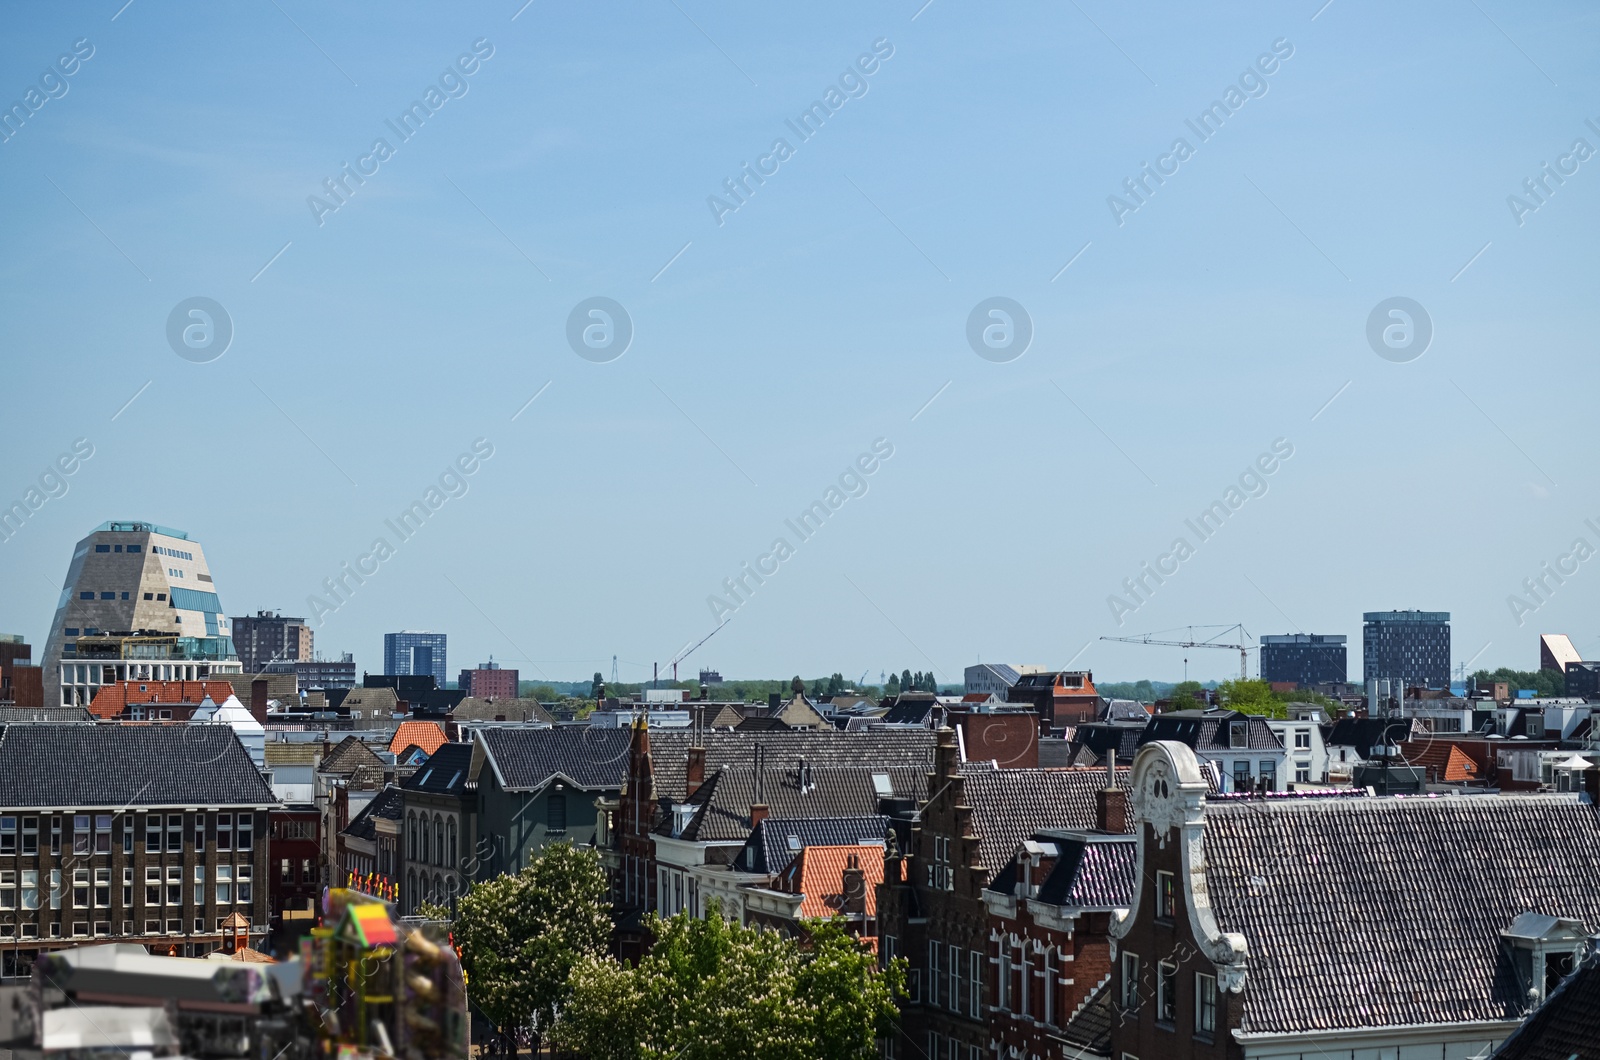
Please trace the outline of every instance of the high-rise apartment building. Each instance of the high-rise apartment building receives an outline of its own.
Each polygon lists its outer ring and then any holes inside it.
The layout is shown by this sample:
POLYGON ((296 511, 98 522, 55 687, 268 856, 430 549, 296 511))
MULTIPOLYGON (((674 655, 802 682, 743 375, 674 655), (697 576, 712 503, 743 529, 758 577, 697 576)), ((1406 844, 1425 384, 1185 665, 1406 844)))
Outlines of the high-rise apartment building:
POLYGON ((1450 613, 1446 612, 1404 611, 1364 612, 1363 646, 1364 680, 1399 680, 1404 687, 1449 688, 1451 655, 1450 613))
POLYGON ((233 617, 232 622, 232 635, 241 666, 246 673, 257 674, 266 671, 269 663, 310 661, 313 657, 313 632, 303 618, 282 616, 276 612, 260 610, 253 616, 233 617))
POLYGON ((1265 635, 1260 638, 1260 675, 1262 680, 1270 682, 1293 682, 1298 688, 1308 688, 1324 683, 1343 683, 1347 681, 1347 637, 1343 635, 1292 634, 1288 635, 1265 635))
POLYGON ((491 659, 488 663, 481 663, 479 668, 460 671, 457 687, 468 696, 480 698, 517 698, 519 686, 519 671, 515 669, 505 669, 491 659))
POLYGON ((182 531, 138 521, 107 521, 76 544, 42 658, 46 705, 88 705, 101 686, 124 680, 196 680, 241 669, 202 547, 182 531))
POLYGON ((384 634, 384 673, 388 675, 433 675, 437 687, 445 688, 447 671, 446 650, 446 634, 427 631, 404 630, 399 632, 384 634))

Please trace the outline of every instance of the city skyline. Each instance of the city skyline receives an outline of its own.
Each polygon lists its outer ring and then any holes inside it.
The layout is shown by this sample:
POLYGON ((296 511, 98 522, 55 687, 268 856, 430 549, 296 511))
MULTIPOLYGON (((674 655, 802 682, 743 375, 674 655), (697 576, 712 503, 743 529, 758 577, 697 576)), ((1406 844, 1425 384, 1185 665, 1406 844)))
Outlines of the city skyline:
MULTIPOLYGON (((1584 655, 1600 654, 1585 618, 1597 598, 1582 397, 1598 379, 1589 244, 1600 201, 1574 140, 1598 144, 1592 10, 1570 2, 1527 11, 1428 3, 1397 11, 1355 1, 1144 14, 1111 6, 983 11, 920 2, 788 23, 773 11, 666 7, 630 15, 505 4, 395 13, 380 23, 338 9, 18 11, 0 45, 8 102, 68 58, 0 144, 0 185, 21 208, 0 257, 15 390, 60 398, 17 403, 0 505, 22 510, 0 532, 0 626, 42 644, 71 543, 107 517, 146 517, 205 539, 235 614, 268 607, 311 619, 324 652, 376 660, 382 633, 404 625, 449 630, 461 659, 498 658, 537 682, 619 670, 635 682, 715 627, 707 599, 765 559, 769 572, 692 662, 750 674, 931 668, 947 681, 975 658, 1014 658, 1166 680, 1182 676, 1183 655, 1097 639, 1205 624, 1358 635, 1361 612, 1387 607, 1451 611, 1457 661, 1534 668, 1536 633, 1566 630, 1584 655), (173 411, 221 408, 227 417, 212 442, 173 411), (803 542, 784 527, 820 501, 832 514, 803 542), (181 489, 200 448, 226 439, 221 462, 181 489), (894 448, 875 473, 849 471, 878 438, 894 448), (323 586, 363 566, 371 573, 335 602, 323 586), (308 535, 267 514, 291 504, 308 535)), ((1189 653, 1191 677, 1226 678, 1236 659, 1189 653)))

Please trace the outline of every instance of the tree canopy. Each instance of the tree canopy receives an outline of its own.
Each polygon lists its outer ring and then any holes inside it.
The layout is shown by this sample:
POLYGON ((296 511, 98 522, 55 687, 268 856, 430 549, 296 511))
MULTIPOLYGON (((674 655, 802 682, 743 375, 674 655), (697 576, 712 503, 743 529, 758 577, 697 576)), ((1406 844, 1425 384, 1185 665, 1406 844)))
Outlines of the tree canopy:
POLYGON ((562 1046, 593 1060, 730 1060, 755 1056, 767 1060, 865 1060, 876 1055, 876 1038, 888 1034, 896 1017, 895 998, 903 995, 904 962, 898 960, 880 972, 875 956, 833 921, 809 921, 805 940, 727 922, 715 908, 703 919, 681 913, 667 921, 653 916, 649 924, 657 942, 639 964, 631 967, 604 956, 580 961, 572 971, 572 999, 551 1037, 562 1046))
POLYGON ((1493 671, 1479 670, 1472 675, 1473 681, 1508 682, 1513 697, 1519 689, 1533 690, 1539 697, 1557 697, 1566 695, 1566 682, 1564 673, 1553 669, 1543 669, 1535 671, 1519 671, 1502 667, 1493 671))
POLYGON ((604 953, 611 934, 607 882, 596 852, 561 842, 546 847, 519 872, 479 882, 459 900, 454 931, 473 1002, 504 1032, 523 1027, 546 1032, 564 1007, 570 994, 569 979, 574 966, 604 953))

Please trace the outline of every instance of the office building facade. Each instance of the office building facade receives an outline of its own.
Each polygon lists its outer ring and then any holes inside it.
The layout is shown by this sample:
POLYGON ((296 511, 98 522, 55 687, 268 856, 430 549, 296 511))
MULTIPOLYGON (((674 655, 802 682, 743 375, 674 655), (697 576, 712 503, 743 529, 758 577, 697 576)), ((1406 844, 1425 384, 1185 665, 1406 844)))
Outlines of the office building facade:
POLYGON ((123 680, 197 680, 241 669, 203 549, 183 531, 139 521, 106 521, 78 543, 74 550, 42 658, 46 705, 88 705, 101 686, 123 680))
POLYGON ((384 675, 432 675, 438 688, 444 688, 447 680, 446 634, 426 631, 405 630, 384 635, 384 675))
POLYGON ((1260 638, 1260 675, 1262 680, 1270 682, 1294 683, 1297 687, 1310 688, 1323 683, 1344 683, 1347 679, 1347 638, 1343 635, 1293 634, 1289 635, 1265 635, 1260 638))
POLYGON ((460 671, 457 687, 465 692, 467 696, 486 699, 492 698, 499 699, 517 698, 519 686, 519 670, 502 668, 491 659, 476 669, 460 671))
POLYGON ((1449 688, 1451 649, 1450 616, 1449 612, 1406 611, 1364 612, 1363 646, 1364 680, 1399 680, 1406 687, 1449 688))
POLYGON ((313 633, 303 618, 282 616, 273 611, 258 611, 252 616, 235 617, 231 621, 234 644, 242 669, 251 675, 265 672, 272 663, 310 661, 313 657, 313 633))

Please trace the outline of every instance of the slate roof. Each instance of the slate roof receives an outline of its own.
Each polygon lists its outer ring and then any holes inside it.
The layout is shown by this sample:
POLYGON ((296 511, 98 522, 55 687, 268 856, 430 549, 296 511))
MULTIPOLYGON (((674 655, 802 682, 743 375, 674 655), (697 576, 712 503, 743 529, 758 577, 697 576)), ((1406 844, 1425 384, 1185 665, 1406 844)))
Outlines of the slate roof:
POLYGON ((505 790, 534 790, 542 787, 559 775, 577 787, 592 790, 619 790, 627 775, 630 732, 629 728, 597 728, 577 727, 542 729, 514 727, 486 727, 478 733, 477 741, 483 748, 491 768, 505 790))
POLYGON ((1501 1045, 1491 1060, 1600 1060, 1600 950, 1596 950, 1550 994, 1543 1005, 1501 1045))
MULTIPOLYGON (((989 879, 1003 867, 1023 840, 1044 829, 1094 829, 1097 818, 1096 793, 1105 787, 1106 775, 1104 769, 1003 769, 963 774, 963 800, 971 809, 971 825, 980 838, 979 861, 989 879)), ((1127 787, 1128 770, 1117 768, 1118 786, 1127 787)), ((1133 814, 1127 814, 1128 830, 1133 831, 1133 814)))
POLYGON ((1061 1035, 1072 1048, 1070 1055, 1076 1060, 1088 1060, 1111 1057, 1111 1034, 1114 1016, 1111 1001, 1111 977, 1107 976, 1092 993, 1077 1014, 1073 1016, 1062 1030, 1061 1035))
POLYGON ((1347 717, 1338 719, 1324 735, 1324 743, 1329 746, 1349 746, 1357 749, 1362 756, 1366 756, 1372 747, 1382 745, 1381 735, 1387 724, 1390 741, 1397 743, 1408 739, 1412 729, 1411 721, 1399 719, 1362 718, 1347 717))
POLYGON ((342 834, 361 839, 376 839, 376 819, 400 820, 403 814, 403 797, 401 789, 392 785, 386 787, 370 800, 350 823, 342 830, 342 834))
POLYGON ((351 774, 359 767, 364 766, 375 767, 381 771, 384 763, 371 748, 356 736, 347 736, 331 749, 323 759, 319 768, 321 772, 331 774, 351 774))
POLYGON ((0 724, 37 722, 62 723, 91 723, 95 720, 88 708, 81 706, 29 707, 6 703, 0 703, 0 724))
POLYGON ((1076 725, 1071 742, 1070 763, 1074 765, 1103 765, 1107 751, 1115 750, 1118 762, 1131 763, 1149 723, 1148 717, 1137 724, 1101 722, 1076 725))
MULTIPOLYGON (((935 734, 930 730, 916 729, 843 732, 830 729, 772 732, 713 731, 701 734, 706 753, 706 776, 729 764, 754 765, 755 748, 761 747, 769 770, 796 766, 801 758, 816 766, 882 766, 917 765, 930 772, 933 765, 935 734)), ((656 797, 685 801, 687 751, 693 740, 692 733, 652 731, 650 736, 656 797)))
POLYGON ((398 698, 393 688, 369 687, 357 687, 347 691, 339 704, 339 709, 350 712, 361 711, 366 716, 387 716, 393 714, 398 708, 398 698))
MULTIPOLYGON (((1137 869, 1137 844, 1129 840, 1103 840, 1047 831, 1035 834, 1031 842, 1053 846, 1057 853, 1053 867, 1039 887, 1037 900, 1059 906, 1088 909, 1125 909, 1131 905, 1137 869)), ((1016 893, 1019 874, 1016 855, 1012 856, 986 889, 1011 896, 1016 893)))
POLYGON ((473 753, 471 743, 448 743, 442 745, 400 785, 406 790, 442 794, 458 794, 464 790, 469 776, 473 753))
POLYGON ((207 725, 58 725, 44 723, 7 726, 0 733, 0 808, 126 806, 277 805, 271 790, 231 727, 207 725))
MULTIPOLYGON (((744 848, 733 863, 741 871, 773 875, 782 870, 800 848, 815 845, 859 845, 864 841, 876 841, 881 844, 886 836, 889 819, 881 814, 855 817, 801 818, 767 818, 752 830, 744 848)), ((882 849, 880 844, 878 855, 881 860, 882 849)))
POLYGON ((1209 895, 1221 930, 1243 933, 1248 942, 1243 1031, 1286 1032, 1512 1019, 1523 1015, 1528 990, 1518 984, 1499 934, 1519 915, 1531 911, 1578 920, 1592 933, 1600 926, 1600 809, 1572 795, 1544 795, 1208 801, 1203 829, 1209 895))
POLYGON ((936 698, 931 692, 901 693, 878 720, 886 724, 909 725, 928 725, 938 706, 936 698))
POLYGON ((1267 724, 1267 718, 1224 709, 1172 711, 1152 717, 1140 737, 1140 745, 1157 740, 1173 740, 1187 745, 1198 753, 1222 753, 1236 750, 1230 745, 1228 724, 1236 720, 1244 720, 1246 724, 1246 749, 1280 751, 1284 749, 1282 742, 1267 724))
POLYGON ((864 894, 852 897, 858 907, 864 899, 866 917, 875 917, 877 912, 877 888, 884 880, 884 861, 881 849, 851 845, 815 845, 805 847, 796 855, 774 883, 774 889, 804 896, 799 911, 800 916, 806 918, 825 918, 841 914, 845 903, 843 874, 852 858, 862 871, 864 894))
MULTIPOLYGON (((928 771, 923 766, 856 766, 840 767, 808 767, 809 787, 802 791, 799 770, 767 767, 762 774, 759 801, 767 805, 772 816, 783 818, 863 817, 876 814, 881 796, 874 775, 887 776, 892 797, 915 799, 925 791, 928 771)), ((750 808, 757 801, 755 769, 731 764, 711 774, 689 802, 699 808, 677 838, 699 842, 727 842, 747 840, 751 831, 750 808)), ((655 832, 671 837, 674 821, 670 815, 664 815, 655 832)))

